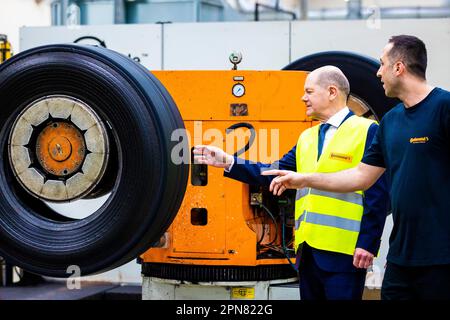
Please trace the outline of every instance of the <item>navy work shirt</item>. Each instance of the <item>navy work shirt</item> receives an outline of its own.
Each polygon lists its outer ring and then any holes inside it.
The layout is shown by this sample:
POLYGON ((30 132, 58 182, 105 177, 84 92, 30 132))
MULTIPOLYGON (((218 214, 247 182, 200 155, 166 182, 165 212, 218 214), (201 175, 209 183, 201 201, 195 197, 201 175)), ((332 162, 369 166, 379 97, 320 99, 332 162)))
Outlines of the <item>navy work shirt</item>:
POLYGON ((450 264, 450 92, 435 87, 426 98, 414 106, 407 108, 401 103, 388 112, 381 121, 379 129, 369 150, 361 162, 374 166, 386 168, 386 175, 391 188, 390 194, 393 213, 393 228, 390 238, 390 245, 387 261, 404 266, 420 266, 450 264))

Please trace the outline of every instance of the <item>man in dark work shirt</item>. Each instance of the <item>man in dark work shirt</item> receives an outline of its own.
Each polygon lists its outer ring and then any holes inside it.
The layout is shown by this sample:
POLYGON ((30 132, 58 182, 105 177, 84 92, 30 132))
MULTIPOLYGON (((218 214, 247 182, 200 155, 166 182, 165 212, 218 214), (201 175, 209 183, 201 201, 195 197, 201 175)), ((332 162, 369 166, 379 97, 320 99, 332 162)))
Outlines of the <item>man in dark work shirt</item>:
POLYGON ((378 131, 368 152, 356 168, 330 174, 300 174, 289 171, 278 170, 266 171, 263 175, 278 175, 272 181, 270 188, 275 194, 280 194, 287 188, 299 188, 310 187, 327 191, 347 192, 369 188, 385 171, 391 188, 391 198, 394 225, 392 230, 385 274, 382 286, 382 299, 450 299, 450 101, 450 92, 439 88, 433 88, 427 84, 425 74, 427 63, 427 55, 424 43, 414 36, 399 35, 391 38, 383 51, 377 76, 381 78, 386 96, 399 98, 402 102, 389 111, 382 119, 378 131))

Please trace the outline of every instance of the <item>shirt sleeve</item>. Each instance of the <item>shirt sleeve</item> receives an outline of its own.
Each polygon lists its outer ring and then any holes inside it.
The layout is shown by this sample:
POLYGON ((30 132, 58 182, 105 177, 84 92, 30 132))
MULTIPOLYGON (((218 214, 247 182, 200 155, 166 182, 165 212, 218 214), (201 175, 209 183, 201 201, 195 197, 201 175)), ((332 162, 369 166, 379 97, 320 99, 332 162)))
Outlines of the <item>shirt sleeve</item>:
POLYGON ((385 160, 384 158, 382 146, 383 136, 383 120, 379 127, 374 123, 369 129, 368 135, 366 143, 366 151, 361 162, 370 165, 379 167, 386 168, 385 160), (373 139, 369 142, 370 135, 373 135, 373 139))
MULTIPOLYGON (((388 187, 385 175, 384 173, 372 187, 364 192, 364 210, 357 242, 356 248, 361 248, 372 253, 376 256, 380 247, 382 234, 388 210, 389 204, 388 187)), ((366 142, 365 154, 371 153, 371 142, 376 138, 376 132, 379 132, 378 126, 374 123, 369 129, 366 142)))
POLYGON ((261 173, 262 169, 268 169, 266 168, 285 170, 296 171, 296 146, 295 146, 279 160, 271 164, 267 164, 258 162, 253 162, 246 160, 240 158, 234 157, 234 162, 232 166, 229 171, 224 171, 224 176, 230 178, 252 185, 259 185, 268 186, 274 177, 275 176, 262 176, 261 173))

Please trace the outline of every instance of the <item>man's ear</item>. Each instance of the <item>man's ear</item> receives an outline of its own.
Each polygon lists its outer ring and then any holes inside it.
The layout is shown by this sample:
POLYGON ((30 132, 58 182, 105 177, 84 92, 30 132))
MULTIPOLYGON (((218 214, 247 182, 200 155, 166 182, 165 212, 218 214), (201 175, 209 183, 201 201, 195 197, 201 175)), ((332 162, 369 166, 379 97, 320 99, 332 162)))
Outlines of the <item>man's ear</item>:
POLYGON ((398 76, 404 73, 406 69, 406 67, 402 61, 399 61, 395 63, 394 68, 394 72, 396 76, 398 76))
POLYGON ((332 100, 336 99, 336 98, 338 95, 338 90, 336 86, 331 85, 328 89, 329 93, 329 99, 332 100))

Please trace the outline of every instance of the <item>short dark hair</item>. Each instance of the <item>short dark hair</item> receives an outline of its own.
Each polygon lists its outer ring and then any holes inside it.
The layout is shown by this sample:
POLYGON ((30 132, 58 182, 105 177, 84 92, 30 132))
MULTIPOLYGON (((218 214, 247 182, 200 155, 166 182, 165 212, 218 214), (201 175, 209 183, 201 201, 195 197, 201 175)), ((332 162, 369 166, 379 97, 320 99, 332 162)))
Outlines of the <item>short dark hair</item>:
POLYGON ((392 43, 393 45, 388 55, 389 55, 391 62, 395 62, 399 60, 402 60, 406 67, 411 73, 420 78, 426 80, 427 56, 427 51, 424 42, 418 38, 414 36, 406 35, 396 35, 398 36, 393 36, 389 39, 389 43, 392 43))

